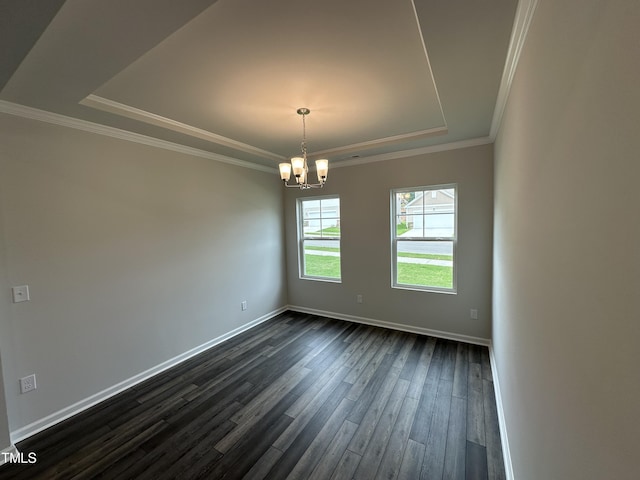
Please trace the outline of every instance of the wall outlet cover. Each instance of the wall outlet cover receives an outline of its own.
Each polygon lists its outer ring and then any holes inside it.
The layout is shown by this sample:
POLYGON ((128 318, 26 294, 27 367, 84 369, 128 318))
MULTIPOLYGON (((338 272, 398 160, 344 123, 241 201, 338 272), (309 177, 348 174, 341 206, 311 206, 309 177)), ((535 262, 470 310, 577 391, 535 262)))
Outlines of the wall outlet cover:
POLYGON ((28 301, 30 300, 29 287, 28 285, 18 286, 12 287, 13 303, 18 303, 28 301))
POLYGON ((20 379, 20 392, 24 394, 37 388, 36 382, 36 378, 35 373, 31 375, 27 376, 20 379))

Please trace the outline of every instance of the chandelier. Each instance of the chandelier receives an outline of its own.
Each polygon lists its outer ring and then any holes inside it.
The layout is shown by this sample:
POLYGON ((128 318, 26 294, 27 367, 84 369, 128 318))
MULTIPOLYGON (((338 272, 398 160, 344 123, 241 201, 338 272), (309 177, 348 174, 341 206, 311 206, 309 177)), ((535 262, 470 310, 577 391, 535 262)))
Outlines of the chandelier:
POLYGON ((328 170, 328 159, 320 159, 315 161, 318 183, 308 183, 308 176, 307 152, 306 141, 306 131, 305 116, 311 112, 308 108, 298 108, 297 113, 302 116, 303 130, 303 139, 301 145, 302 157, 292 157, 290 163, 279 163, 280 176, 283 181, 285 187, 305 189, 316 188, 322 188, 326 182, 328 170), (292 171, 296 180, 296 184, 288 184, 292 171))

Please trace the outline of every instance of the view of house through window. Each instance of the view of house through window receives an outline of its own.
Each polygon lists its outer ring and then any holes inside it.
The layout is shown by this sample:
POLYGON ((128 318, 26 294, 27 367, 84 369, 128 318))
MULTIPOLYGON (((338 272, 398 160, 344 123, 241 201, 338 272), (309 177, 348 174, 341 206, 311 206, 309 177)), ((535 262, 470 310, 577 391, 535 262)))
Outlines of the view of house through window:
POLYGON ((302 277, 337 281, 341 280, 340 255, 340 201, 338 196, 298 199, 298 218, 300 245, 300 272, 302 277))
POLYGON ((439 186, 392 190, 392 263, 394 287, 455 292, 456 207, 456 185, 441 185, 439 186))

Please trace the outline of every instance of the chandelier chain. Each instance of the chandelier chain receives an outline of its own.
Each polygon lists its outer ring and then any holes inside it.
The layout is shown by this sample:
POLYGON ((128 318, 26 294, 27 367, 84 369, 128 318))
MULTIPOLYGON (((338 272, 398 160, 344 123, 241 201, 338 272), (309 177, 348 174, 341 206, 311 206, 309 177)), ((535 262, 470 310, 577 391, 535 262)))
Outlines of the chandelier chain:
POLYGON ((306 163, 307 156, 306 139, 306 120, 305 122, 306 113, 302 113, 303 127, 303 139, 301 145, 303 156, 304 157, 306 163))

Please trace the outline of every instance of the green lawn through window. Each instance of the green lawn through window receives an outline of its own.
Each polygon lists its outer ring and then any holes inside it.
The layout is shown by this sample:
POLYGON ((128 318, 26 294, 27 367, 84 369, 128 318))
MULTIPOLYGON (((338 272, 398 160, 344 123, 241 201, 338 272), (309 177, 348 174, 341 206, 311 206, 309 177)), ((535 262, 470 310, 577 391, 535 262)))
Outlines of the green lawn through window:
MULTIPOLYGON (((398 284, 445 288, 453 288, 453 267, 449 266, 407 263, 398 262, 398 284)), ((314 246, 305 248, 305 275, 309 276, 339 279, 341 275, 340 266, 340 257, 336 256, 318 255, 306 252, 314 250, 318 251, 339 252, 340 248, 332 247, 318 247, 314 246)), ((452 256, 448 255, 405 253, 400 252, 400 257, 421 258, 443 260, 452 260, 452 256)))
POLYGON ((325 277, 339 279, 340 277, 340 257, 334 256, 328 256, 316 255, 305 253, 305 275, 317 277, 325 277))
POLYGON ((397 266, 398 272, 398 276, 397 283, 405 285, 414 285, 445 288, 453 288, 453 267, 449 266, 431 265, 404 263, 398 262, 397 266))

